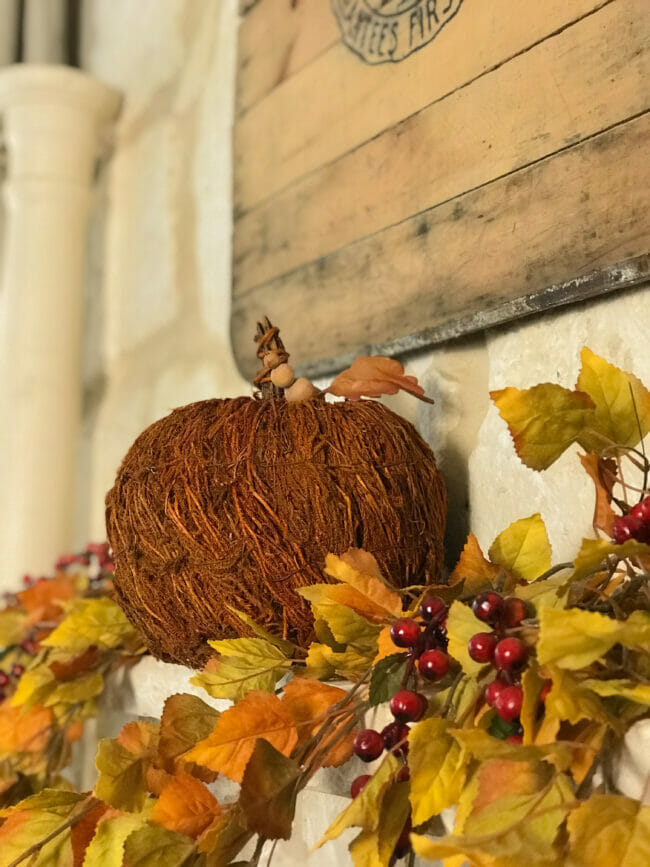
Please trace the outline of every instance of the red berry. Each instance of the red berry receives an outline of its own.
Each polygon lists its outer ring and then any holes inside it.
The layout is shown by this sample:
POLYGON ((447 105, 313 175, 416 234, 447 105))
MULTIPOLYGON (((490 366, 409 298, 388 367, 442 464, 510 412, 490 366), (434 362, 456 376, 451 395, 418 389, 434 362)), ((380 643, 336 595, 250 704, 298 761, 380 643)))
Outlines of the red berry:
POLYGON ((477 633, 471 637, 468 643, 468 651, 471 658, 480 663, 489 663, 492 659, 498 642, 498 638, 494 632, 485 632, 481 633, 477 633))
POLYGON ((425 679, 432 680, 439 680, 447 674, 449 667, 449 657, 443 651, 436 649, 426 651, 420 655, 418 662, 418 668, 420 673, 425 679))
POLYGON ((22 582, 26 587, 30 587, 34 582, 33 583, 33 578, 29 574, 25 574, 22 578, 22 582))
POLYGON ((388 751, 394 751, 400 755, 405 756, 408 751, 408 735, 410 730, 408 726, 400 722, 396 721, 388 724, 382 731, 381 735, 385 749, 388 751), (399 744, 401 745, 395 750, 393 749, 399 744))
POLYGON ((504 600, 503 614, 502 617, 503 623, 506 627, 511 628, 518 627, 527 616, 527 607, 525 602, 517 597, 509 597, 504 600))
POLYGON ((506 743, 512 744, 519 745, 523 744, 523 737, 520 733, 516 735, 510 735, 505 739, 506 743))
POLYGON ((498 679, 493 681, 486 687, 485 696, 486 701, 490 706, 494 707, 498 696, 507 685, 506 683, 498 679))
POLYGON ((0 670, 0 688, 4 687, 8 685, 10 681, 9 677, 5 671, 0 670))
POLYGON ((475 616, 479 619, 493 625, 498 621, 503 605, 503 599, 500 594, 494 591, 487 591, 480 594, 475 598, 472 606, 475 616))
POLYGON ((413 647, 417 644, 420 637, 420 627, 414 620, 406 618, 402 618, 395 621, 391 627, 391 637, 394 644, 399 647, 409 648, 413 647))
POLYGON ((510 670, 513 668, 522 666, 526 660, 527 654, 526 646, 518 638, 512 637, 507 637, 498 642, 494 651, 494 663, 497 668, 501 670, 510 670))
POLYGON ((552 687, 552 681, 546 681, 543 686, 541 690, 539 698, 541 702, 545 702, 546 698, 548 695, 552 687))
POLYGON ((643 520, 631 514, 619 517, 615 521, 612 534, 615 544, 621 544, 633 538, 638 538, 643 532, 645 528, 645 524, 643 520))
POLYGON ((429 596, 422 601, 419 607, 419 611, 420 615, 425 622, 430 622, 439 619, 447 613, 447 605, 440 597, 434 596, 429 596))
POLYGON ((350 789, 350 795, 352 798, 356 798, 358 794, 362 791, 370 780, 372 775, 365 774, 357 777, 352 783, 350 789))
POLYGON ((400 722, 417 722, 424 714, 428 705, 426 698, 422 695, 407 689, 403 689, 394 694, 390 702, 390 710, 394 717, 400 722))
POLYGON ((18 663, 13 664, 11 669, 11 673, 13 677, 17 678, 21 677, 25 670, 24 666, 18 663))
POLYGON ((36 642, 30 639, 26 639, 21 642, 21 646, 25 652, 31 655, 35 655, 38 651, 38 646, 36 642))
POLYGON ((646 523, 650 522, 650 497, 645 498, 631 509, 629 514, 640 519, 646 523))
POLYGON ((495 702, 495 708, 499 717, 505 721, 511 721, 520 715, 523 699, 523 692, 520 686, 506 686, 498 695, 495 702))
POLYGON ((369 762, 378 758, 383 751, 384 745, 382 737, 376 730, 371 729, 367 729, 359 732, 355 738, 353 748, 356 755, 365 762, 369 762))
POLYGON ((408 766, 404 765, 399 771, 396 777, 396 781, 399 783, 406 782, 410 780, 410 770, 408 766))

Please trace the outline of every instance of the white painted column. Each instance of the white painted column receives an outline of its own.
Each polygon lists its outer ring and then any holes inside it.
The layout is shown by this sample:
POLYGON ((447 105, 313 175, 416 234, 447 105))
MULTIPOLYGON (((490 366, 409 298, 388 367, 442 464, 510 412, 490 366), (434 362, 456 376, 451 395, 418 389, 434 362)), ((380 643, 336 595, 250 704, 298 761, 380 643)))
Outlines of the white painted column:
POLYGON ((7 156, 7 174, 3 190, 5 211, 0 280, 0 587, 15 588, 17 577, 24 572, 38 574, 50 572, 55 557, 70 545, 82 390, 81 357, 87 228, 94 172, 105 127, 118 115, 119 94, 82 72, 63 66, 17 65, 0 70, 0 115, 7 156))

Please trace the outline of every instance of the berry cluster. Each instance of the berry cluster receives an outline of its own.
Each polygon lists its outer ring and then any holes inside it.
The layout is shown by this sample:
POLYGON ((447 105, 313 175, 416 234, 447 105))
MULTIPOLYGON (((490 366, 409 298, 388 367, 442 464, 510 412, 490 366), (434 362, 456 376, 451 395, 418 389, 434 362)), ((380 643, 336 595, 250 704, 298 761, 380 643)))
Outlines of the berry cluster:
MULTIPOLYGON (((60 556, 57 560, 55 566, 57 571, 65 570, 71 566, 80 566, 84 568, 94 565, 98 574, 103 576, 102 572, 109 575, 114 572, 114 566, 108 543, 89 543, 86 547, 84 551, 76 554, 65 554, 60 556)), ((96 578, 95 574, 91 579, 96 578)))
POLYGON ((22 664, 14 663, 8 672, 4 670, 0 669, 0 701, 5 699, 9 691, 12 691, 15 684, 24 672, 25 668, 22 664))
POLYGON ((626 515, 618 517, 614 524, 612 536, 616 544, 622 544, 630 539, 634 539, 643 543, 650 543, 650 497, 646 497, 632 508, 626 515))
POLYGON ((486 688, 485 697, 488 704, 495 709, 498 716, 505 722, 511 722, 520 716, 523 698, 520 677, 528 655, 527 647, 519 638, 505 635, 505 630, 518 627, 527 616, 526 602, 516 597, 503 598, 497 591, 486 591, 475 598, 472 607, 476 617, 492 627, 491 631, 477 633, 471 637, 468 643, 468 651, 471 658, 477 662, 484 664, 492 664, 497 670, 497 677, 486 688))
MULTIPOLYGON (((366 729, 358 733, 354 743, 354 753, 366 763, 375 760, 386 750, 405 760, 408 750, 409 723, 417 722, 424 716, 429 703, 422 693, 406 688, 411 678, 417 680, 418 674, 426 681, 441 681, 449 670, 451 661, 446 652, 447 640, 445 624, 448 608, 443 600, 435 596, 425 597, 419 607, 419 620, 405 617, 396 620, 391 627, 391 638, 396 647, 408 649, 407 664, 401 688, 391 697, 389 706, 394 719, 379 732, 373 729, 366 729)), ((394 855, 398 860, 410 852, 409 836, 411 829, 411 823, 409 817, 397 843, 394 855)), ((351 796, 356 797, 370 780, 370 775, 361 775, 354 780, 351 787, 351 796)), ((397 782, 406 782, 409 778, 409 769, 405 763, 397 775, 397 782)))

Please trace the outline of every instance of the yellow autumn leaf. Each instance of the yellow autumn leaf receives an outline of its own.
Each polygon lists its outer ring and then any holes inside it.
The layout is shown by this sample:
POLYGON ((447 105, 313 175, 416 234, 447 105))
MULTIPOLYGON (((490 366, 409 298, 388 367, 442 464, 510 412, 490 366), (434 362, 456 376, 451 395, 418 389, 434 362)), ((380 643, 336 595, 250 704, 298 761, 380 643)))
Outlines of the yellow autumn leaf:
POLYGON ((124 852, 125 844, 130 835, 143 825, 146 820, 143 813, 123 815, 110 816, 101 820, 97 826, 97 830, 87 849, 83 863, 83 867, 122 867, 124 859, 124 852))
POLYGON ((599 538, 600 539, 583 539, 580 550, 574 561, 574 571, 570 580, 581 580, 597 570, 607 558, 615 558, 619 560, 630 558, 650 556, 650 545, 633 540, 629 540, 619 546, 611 541, 599 538))
POLYGON ((401 650, 392 642, 391 626, 386 626, 380 632, 377 639, 377 654, 374 659, 374 664, 389 656, 393 655, 401 650))
POLYGON ((184 758, 222 774, 237 782, 241 782, 246 765, 252 753, 257 739, 262 737, 284 755, 289 755, 298 742, 298 734, 294 721, 288 710, 276 696, 263 692, 251 691, 234 706, 221 714, 212 732, 185 754, 184 758))
POLYGON ((388 616, 399 617, 403 611, 401 597, 382 580, 375 558, 365 552, 352 549, 340 557, 330 554, 326 556, 325 573, 351 588, 355 593, 344 596, 351 601, 346 603, 370 620, 380 622, 388 616))
POLYGON ((450 576, 448 583, 452 586, 464 580, 463 591, 469 595, 475 595, 484 590, 493 587, 497 578, 503 571, 500 566, 486 559, 481 549, 477 537, 470 532, 457 564, 450 576))
POLYGON ((204 669, 193 677, 190 682, 205 689, 211 697, 238 700, 251 690, 273 692, 277 683, 291 666, 291 662, 277 646, 262 638, 237 638, 211 641, 207 642, 221 655, 209 660, 204 669))
POLYGON ((639 683, 634 681, 623 679, 597 680, 599 679, 586 679, 581 682, 581 688, 588 689, 602 697, 617 697, 626 699, 633 702, 650 706, 650 684, 646 683, 639 683))
MULTIPOLYGON (((45 839, 61 825, 63 820, 58 813, 46 811, 19 811, 8 818, 0 827, 0 867, 9 867, 19 859, 29 848, 45 839)), ((58 835, 40 849, 37 855, 30 860, 30 867, 51 867, 49 865, 70 864, 72 860, 72 852, 69 835, 58 835)))
POLYGON ((650 393, 636 376, 621 370, 594 353, 585 346, 581 353, 582 366, 576 387, 589 395, 595 404, 595 412, 588 429, 579 436, 580 444, 589 451, 599 451, 611 441, 621 446, 634 447, 650 431, 650 393))
POLYGON ((545 699, 545 713, 551 717, 566 721, 572 724, 576 724, 583 720, 591 720, 611 725, 615 729, 619 728, 614 718, 608 714, 605 707, 599 697, 591 690, 585 689, 575 677, 565 670, 551 666, 546 666, 544 671, 548 673, 552 682, 551 688, 545 699))
POLYGON ((424 720, 413 727, 409 736, 410 799, 413 812, 413 824, 419 825, 457 802, 464 785, 468 758, 466 751, 448 732, 452 725, 448 722, 436 717, 424 720))
POLYGON ((137 645, 141 644, 137 634, 119 606, 112 600, 107 597, 76 600, 63 620, 42 642, 44 646, 61 648, 79 653, 85 650, 91 645, 95 645, 102 649, 108 649, 117 647, 128 642, 137 645))
POLYGON ((536 513, 529 517, 515 521, 497 536, 489 550, 489 558, 528 582, 533 581, 549 569, 551 565, 551 548, 545 525, 540 514, 536 513))
POLYGON ((454 601, 449 609, 446 626, 448 641, 448 653, 461 664, 463 671, 471 677, 476 677, 486 666, 475 661, 470 657, 467 647, 469 639, 475 634, 484 632, 489 629, 485 623, 477 618, 469 606, 459 601, 454 601))
POLYGON ((293 643, 272 634, 256 623, 254 619, 247 614, 228 604, 227 608, 243 621, 256 636, 265 640, 279 648, 286 657, 290 657, 296 648, 293 643))
POLYGON ((376 640, 381 629, 380 625, 371 622, 365 617, 349 606, 347 601, 341 601, 341 591, 351 590, 343 585, 318 584, 306 587, 299 588, 297 592, 310 602, 314 617, 325 621, 332 633, 336 641, 344 645, 353 644, 376 648, 376 640))
POLYGON ((172 763, 203 739, 212 731, 219 717, 219 713, 196 696, 188 694, 174 694, 167 699, 164 706, 159 729, 158 756, 164 761, 172 763))
POLYGON ((131 832, 126 839, 124 846, 124 863, 119 867, 180 867, 185 864, 191 863, 191 858, 195 850, 194 842, 186 836, 166 829, 158 825, 147 823, 131 832))
POLYGON ((150 819, 165 828, 195 838, 199 837, 222 811, 221 805, 203 783, 186 773, 180 773, 172 778, 163 789, 150 814, 150 819))
POLYGON ((594 402, 588 394, 578 391, 571 391, 553 383, 543 383, 526 390, 521 390, 512 387, 490 392, 491 397, 508 427, 518 456, 526 466, 536 470, 546 469, 573 443, 592 422, 595 413, 594 402))
POLYGON ((626 621, 619 621, 597 612, 591 612, 578 609, 557 609, 546 607, 539 611, 539 637, 537 645, 537 658, 541 665, 549 664, 566 669, 581 669, 602 657, 610 648, 619 643, 630 648, 650 648, 650 613, 639 610, 632 613, 626 621))
POLYGON ((146 798, 145 775, 145 757, 131 752, 115 740, 103 739, 99 743, 95 761, 98 776, 94 791, 98 798, 117 809, 132 812, 136 812, 142 810, 146 798))
POLYGON ((328 653, 331 649, 329 646, 318 642, 312 642, 309 647, 305 661, 305 673, 307 677, 313 678, 322 681, 327 680, 335 674, 335 668, 328 658, 328 653))
POLYGON ((0 648, 7 648, 11 645, 19 643, 24 636, 26 622, 27 618, 25 612, 17 607, 13 607, 0 611, 0 648))
POLYGON ((566 867, 637 867, 650 863, 650 806, 643 805, 638 801, 619 795, 608 795, 594 794, 570 814, 568 821, 569 840, 568 851, 565 863, 566 867))
POLYGON ((496 760, 538 764, 543 761, 553 764, 557 769, 565 769, 569 767, 572 755, 570 748, 561 743, 523 746, 509 743, 493 736, 481 729, 475 728, 453 729, 449 733, 464 751, 468 762, 470 756, 481 762, 496 760))
POLYGON ((353 826, 360 827, 367 831, 376 831, 379 825, 381 805, 388 790, 394 782, 401 765, 397 758, 392 754, 388 754, 365 787, 361 792, 332 823, 316 846, 318 848, 339 836, 345 829, 353 826))
POLYGON ((22 752, 39 753, 44 749, 49 739, 54 718, 51 709, 36 704, 27 709, 20 707, 12 707, 5 703, 0 706, 0 753, 13 753, 22 752))
POLYGON ((324 658, 333 668, 337 674, 349 680, 355 681, 365 674, 372 665, 373 659, 376 652, 372 649, 365 651, 349 647, 342 651, 336 651, 328 647, 324 646, 322 650, 324 658))
POLYGON ((376 829, 371 831, 363 830, 352 842, 349 847, 350 854, 354 867, 389 867, 395 863, 393 855, 397 842, 401 834, 410 812, 410 807, 408 797, 408 787, 405 783, 392 786, 388 789, 382 801, 380 812, 380 818, 376 829))

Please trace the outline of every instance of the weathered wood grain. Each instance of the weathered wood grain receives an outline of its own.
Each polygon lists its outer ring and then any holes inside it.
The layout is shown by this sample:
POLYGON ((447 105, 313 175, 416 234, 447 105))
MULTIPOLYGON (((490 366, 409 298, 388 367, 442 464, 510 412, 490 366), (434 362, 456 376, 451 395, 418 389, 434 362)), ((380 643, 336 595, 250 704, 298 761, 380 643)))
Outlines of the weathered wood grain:
POLYGON ((329 3, 324 0, 259 0, 242 21, 239 30, 237 72, 237 101, 236 112, 240 114, 340 39, 340 33, 329 3))
MULTIPOLYGON (((554 286, 648 253, 650 249, 649 189, 650 181, 650 113, 646 113, 566 150, 348 246, 286 276, 233 296, 232 339, 238 363, 247 376, 255 370, 250 348, 256 317, 266 312, 281 328, 294 362, 319 372, 335 368, 342 358, 371 346, 413 340, 412 335, 425 332, 450 335, 481 328, 515 314, 525 298, 532 298, 554 286)), ((573 300, 568 289, 561 301, 573 300)))
POLYGON ((481 185, 609 127, 650 107, 650 16, 646 16, 647 0, 619 0, 540 44, 466 87, 439 101, 337 160, 297 181, 286 190, 241 217, 235 229, 233 268, 236 288, 243 290, 266 282, 378 230, 481 185))
POLYGON ((302 176, 336 158, 538 42, 559 29, 612 0, 548 0, 542 4, 528 0, 466 0, 455 17, 428 46, 399 63, 369 66, 339 42, 270 92, 235 123, 235 204, 238 213, 249 209, 302 176))

